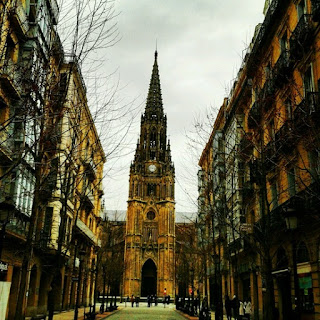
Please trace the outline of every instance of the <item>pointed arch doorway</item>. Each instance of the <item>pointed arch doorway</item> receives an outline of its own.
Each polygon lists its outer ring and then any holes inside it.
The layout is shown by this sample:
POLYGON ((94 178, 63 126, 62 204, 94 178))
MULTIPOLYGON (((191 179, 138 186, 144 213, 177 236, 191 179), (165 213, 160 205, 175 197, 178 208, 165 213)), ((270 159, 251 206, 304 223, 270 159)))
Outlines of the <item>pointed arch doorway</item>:
POLYGON ((141 296, 145 297, 149 295, 153 295, 157 294, 157 269, 155 264, 152 259, 148 259, 144 264, 142 268, 142 275, 141 292, 141 296))

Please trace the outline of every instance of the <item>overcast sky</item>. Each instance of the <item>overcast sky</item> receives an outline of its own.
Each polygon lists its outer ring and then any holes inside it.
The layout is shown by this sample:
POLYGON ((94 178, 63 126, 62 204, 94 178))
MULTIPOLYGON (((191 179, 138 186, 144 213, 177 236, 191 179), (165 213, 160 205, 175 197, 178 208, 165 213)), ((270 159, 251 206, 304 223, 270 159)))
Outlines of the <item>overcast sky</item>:
MULTIPOLYGON (((154 59, 154 53, 157 43, 159 71, 164 107, 168 120, 168 137, 171 142, 172 156, 176 171, 176 211, 192 212, 197 210, 182 189, 187 188, 195 202, 197 195, 196 182, 192 185, 183 177, 186 170, 197 182, 196 175, 198 170, 196 158, 192 162, 185 157, 189 154, 184 133, 190 131, 195 117, 211 106, 218 109, 231 86, 241 64, 243 53, 251 41, 255 26, 263 20, 264 0, 119 0, 115 0, 115 12, 119 14, 116 19, 121 39, 117 44, 105 51, 102 69, 107 73, 116 71, 114 78, 120 80, 118 102, 124 104, 132 100, 142 114, 144 110, 154 59)), ((138 117, 131 130, 132 137, 130 153, 116 162, 126 169, 111 177, 108 176, 104 182, 106 209, 127 210, 129 167, 133 159, 135 146, 140 130, 140 118, 138 117)), ((116 165, 111 160, 105 167, 116 165)))

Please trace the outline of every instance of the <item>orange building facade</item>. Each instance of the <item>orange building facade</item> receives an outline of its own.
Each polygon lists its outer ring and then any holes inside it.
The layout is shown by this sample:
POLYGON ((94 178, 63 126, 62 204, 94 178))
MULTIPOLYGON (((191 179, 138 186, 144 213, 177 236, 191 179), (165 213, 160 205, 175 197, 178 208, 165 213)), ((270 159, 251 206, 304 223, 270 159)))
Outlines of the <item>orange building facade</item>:
MULTIPOLYGON (((221 235, 222 240, 212 242, 222 247, 218 260, 208 262, 208 268, 213 267, 212 275, 219 279, 218 288, 219 295, 224 301, 225 295, 235 295, 243 301, 251 299, 253 307, 252 316, 256 319, 318 319, 320 315, 319 284, 319 256, 320 252, 319 223, 319 128, 320 43, 319 39, 320 1, 275 1, 266 1, 264 10, 265 18, 257 27, 229 96, 224 102, 213 128, 213 132, 199 163, 203 171, 210 172, 213 196, 211 205, 214 210, 206 213, 213 216, 213 229, 221 235), (221 155, 221 174, 215 170, 217 164, 214 159, 221 155), (208 149, 212 148, 209 166, 204 160, 208 153, 208 149), (220 199, 223 210, 216 209, 218 203, 215 199, 220 199), (213 138, 220 135, 220 142, 216 145, 213 138), (222 226, 218 218, 222 216, 224 222, 222 226)), ((213 295, 216 288, 210 287, 213 295)), ((212 305, 216 304, 217 300, 212 299, 212 305)), ((205 182, 207 173, 202 175, 205 182)))

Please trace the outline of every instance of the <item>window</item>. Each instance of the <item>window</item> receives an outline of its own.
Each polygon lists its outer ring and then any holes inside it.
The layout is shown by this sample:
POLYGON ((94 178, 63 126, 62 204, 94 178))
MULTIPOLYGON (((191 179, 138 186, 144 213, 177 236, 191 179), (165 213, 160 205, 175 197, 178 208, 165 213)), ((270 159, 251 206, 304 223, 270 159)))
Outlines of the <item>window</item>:
POLYGON ((280 39, 280 47, 281 53, 286 51, 287 49, 287 34, 286 31, 280 39))
POLYGON ((319 159, 320 161, 319 151, 317 150, 313 150, 308 153, 309 163, 309 172, 313 181, 315 181, 317 178, 319 174, 319 159))
POLYGON ((271 203, 272 209, 276 208, 278 205, 278 196, 277 183, 275 180, 271 185, 271 203))
POLYGON ((17 175, 15 191, 15 200, 17 209, 28 216, 32 215, 31 214, 33 199, 33 193, 35 181, 35 179, 31 172, 21 166, 17 172, 17 175))
POLYGON ((275 137, 275 128, 274 121, 273 119, 271 120, 270 121, 268 125, 268 137, 267 137, 269 141, 274 141, 275 137))
POLYGON ((153 184, 148 184, 147 189, 147 196, 154 195, 155 195, 155 185, 153 184))
POLYGON ((153 211, 149 211, 147 214, 147 219, 150 220, 154 220, 155 218, 155 213, 153 211))
POLYGON ((293 114, 292 103, 290 99, 287 99, 285 102, 286 115, 287 119, 292 120, 293 118, 293 114))
POLYGON ((305 13, 306 9, 305 0, 301 0, 297 6, 298 21, 299 19, 300 21, 300 19, 306 12, 305 13))
POLYGON ((307 96, 308 92, 313 92, 314 90, 313 80, 312 75, 312 67, 310 66, 307 70, 304 75, 303 81, 304 85, 304 91, 305 97, 307 96))
POLYGON ((43 229, 44 234, 49 237, 50 237, 51 233, 52 222, 53 212, 53 207, 47 207, 46 210, 45 215, 45 219, 43 229))
POLYGON ((296 168, 292 167, 287 170, 288 188, 288 193, 290 197, 294 196, 296 193, 296 182, 295 169, 296 168))

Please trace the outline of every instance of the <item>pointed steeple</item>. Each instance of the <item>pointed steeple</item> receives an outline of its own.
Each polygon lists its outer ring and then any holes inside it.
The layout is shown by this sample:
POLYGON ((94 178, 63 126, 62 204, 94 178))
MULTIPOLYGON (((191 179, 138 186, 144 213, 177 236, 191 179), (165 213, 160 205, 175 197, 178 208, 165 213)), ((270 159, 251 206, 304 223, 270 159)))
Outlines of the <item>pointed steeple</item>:
POLYGON ((156 52, 155 50, 155 58, 150 82, 148 95, 146 104, 145 115, 146 119, 150 119, 155 116, 160 117, 164 116, 163 115, 163 106, 161 92, 159 73, 157 60, 158 54, 157 50, 156 52))

